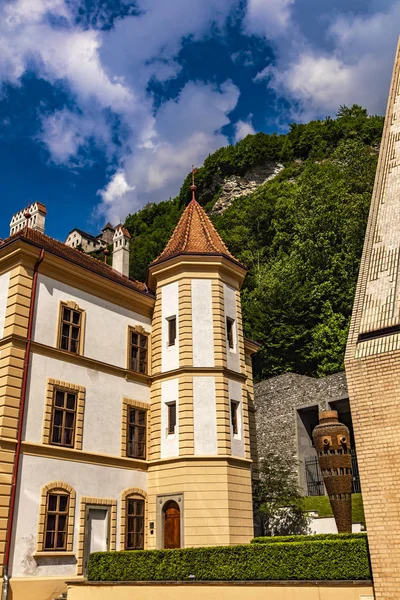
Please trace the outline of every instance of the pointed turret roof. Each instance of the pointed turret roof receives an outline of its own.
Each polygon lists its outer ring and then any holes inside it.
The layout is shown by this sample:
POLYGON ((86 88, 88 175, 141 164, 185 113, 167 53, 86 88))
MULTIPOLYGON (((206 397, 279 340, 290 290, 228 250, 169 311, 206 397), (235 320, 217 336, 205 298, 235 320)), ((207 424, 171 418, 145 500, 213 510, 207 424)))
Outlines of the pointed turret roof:
POLYGON ((232 255, 222 240, 208 216, 204 210, 196 200, 194 194, 195 186, 191 186, 193 196, 191 201, 187 206, 182 215, 175 229, 164 250, 152 264, 153 265, 157 263, 179 255, 186 254, 192 255, 196 254, 205 255, 222 255, 242 266, 232 255))

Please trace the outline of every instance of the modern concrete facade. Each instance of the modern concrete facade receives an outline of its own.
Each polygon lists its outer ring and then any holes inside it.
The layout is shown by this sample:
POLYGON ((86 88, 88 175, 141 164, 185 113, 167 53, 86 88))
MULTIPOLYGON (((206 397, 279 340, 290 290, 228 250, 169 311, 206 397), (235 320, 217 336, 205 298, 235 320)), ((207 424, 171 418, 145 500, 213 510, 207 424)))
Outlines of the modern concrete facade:
POLYGON ((397 600, 400 596, 400 513, 399 509, 400 435, 399 407, 400 389, 400 293, 399 285, 400 225, 400 49, 398 46, 395 62, 377 171, 347 346, 345 364, 363 494, 363 498, 376 597, 385 600, 397 600))
POLYGON ((252 516, 249 406, 252 402, 251 355, 258 346, 243 339, 239 290, 246 271, 228 252, 204 212, 194 199, 185 212, 164 254, 150 266, 148 286, 126 277, 126 234, 120 233, 122 259, 116 261, 113 268, 30 227, 21 228, 0 246, 0 558, 5 564, 14 600, 53 598, 63 589, 65 579, 83 578, 90 551, 122 549, 135 547, 164 548, 169 530, 169 543, 178 547, 249 542, 253 534, 252 516))

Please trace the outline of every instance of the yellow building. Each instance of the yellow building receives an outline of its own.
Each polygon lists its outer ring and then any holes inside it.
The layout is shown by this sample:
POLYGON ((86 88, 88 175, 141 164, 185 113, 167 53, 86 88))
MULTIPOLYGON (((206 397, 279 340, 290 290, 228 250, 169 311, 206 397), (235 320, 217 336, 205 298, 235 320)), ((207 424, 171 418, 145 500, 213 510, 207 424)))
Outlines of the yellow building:
POLYGON ((396 56, 376 177, 347 346, 345 363, 363 497, 376 598, 383 600, 398 600, 400 596, 400 502, 399 498, 400 448, 399 402, 400 398, 400 292, 399 284, 400 222, 400 46, 396 56))
POLYGON ((46 210, 38 203, 12 217, 12 235, 0 245, 0 557, 4 567, 4 592, 15 599, 54 599, 64 588, 64 580, 84 577, 89 553, 98 550, 180 547, 248 542, 253 532, 251 481, 250 422, 252 401, 251 355, 258 347, 243 338, 240 290, 246 271, 227 250, 201 206, 192 198, 162 255, 149 266, 148 285, 129 279, 129 233, 119 225, 113 238, 113 268, 43 234, 46 210))

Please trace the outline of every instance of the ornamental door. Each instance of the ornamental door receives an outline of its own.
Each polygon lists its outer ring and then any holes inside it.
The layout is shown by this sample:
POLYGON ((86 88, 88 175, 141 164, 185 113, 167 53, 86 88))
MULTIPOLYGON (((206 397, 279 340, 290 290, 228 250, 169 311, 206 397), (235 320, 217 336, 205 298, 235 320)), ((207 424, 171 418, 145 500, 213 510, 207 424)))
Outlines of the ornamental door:
POLYGON ((164 515, 164 549, 180 548, 180 510, 178 505, 175 501, 171 501, 167 502, 163 509, 164 515))

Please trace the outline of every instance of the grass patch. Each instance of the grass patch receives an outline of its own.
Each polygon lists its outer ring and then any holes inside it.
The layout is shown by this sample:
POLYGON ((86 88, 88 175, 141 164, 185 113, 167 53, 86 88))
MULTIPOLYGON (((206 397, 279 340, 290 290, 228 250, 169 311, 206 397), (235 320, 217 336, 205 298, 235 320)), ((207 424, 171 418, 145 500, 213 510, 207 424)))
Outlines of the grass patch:
MULTIPOLYGON (((319 513, 319 517, 332 517, 333 515, 332 510, 328 496, 306 496, 304 499, 304 508, 308 511, 316 511, 319 513)), ((363 523, 365 526, 365 518, 363 506, 362 496, 362 493, 352 494, 352 523, 363 523)))

